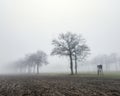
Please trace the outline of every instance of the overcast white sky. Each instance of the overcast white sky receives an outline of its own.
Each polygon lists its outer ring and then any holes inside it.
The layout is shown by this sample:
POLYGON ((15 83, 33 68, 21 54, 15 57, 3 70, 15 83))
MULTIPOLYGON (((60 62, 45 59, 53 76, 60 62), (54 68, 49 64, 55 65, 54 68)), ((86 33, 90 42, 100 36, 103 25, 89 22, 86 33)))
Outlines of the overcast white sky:
MULTIPOLYGON (((13 61, 18 59, 19 58, 24 57, 25 54, 34 52, 38 50, 42 50, 49 54, 50 54, 52 48, 51 43, 52 39, 56 37, 57 37, 58 33, 69 31, 76 33, 80 33, 87 40, 87 44, 90 46, 92 55, 90 56, 94 56, 98 54, 108 54, 113 52, 120 53, 120 43, 119 45, 120 37, 120 0, 0 0, 0 64, 2 65, 10 61, 13 61)), ((52 64, 48 66, 53 66, 56 68, 58 68, 54 66, 59 66, 52 63, 52 64)), ((55 59, 51 59, 50 62, 51 63, 55 59)), ((61 69, 63 68, 62 66, 61 69)))

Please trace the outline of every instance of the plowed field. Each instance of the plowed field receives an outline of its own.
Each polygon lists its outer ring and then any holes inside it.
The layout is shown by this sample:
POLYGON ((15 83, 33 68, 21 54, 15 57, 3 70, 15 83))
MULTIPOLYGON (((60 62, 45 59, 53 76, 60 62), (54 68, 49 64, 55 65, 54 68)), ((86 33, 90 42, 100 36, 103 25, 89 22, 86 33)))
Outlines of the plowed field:
POLYGON ((116 79, 92 77, 80 77, 74 76, 76 77, 68 76, 0 76, 0 96, 120 96, 120 79, 116 79))

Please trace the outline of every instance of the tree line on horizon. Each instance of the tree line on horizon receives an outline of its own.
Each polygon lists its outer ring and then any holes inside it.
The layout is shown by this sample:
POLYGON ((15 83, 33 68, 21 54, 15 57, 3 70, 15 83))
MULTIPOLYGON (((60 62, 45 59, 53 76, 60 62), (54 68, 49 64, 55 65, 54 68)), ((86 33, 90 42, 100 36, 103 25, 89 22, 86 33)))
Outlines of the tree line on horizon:
MULTIPOLYGON (((52 42, 52 44, 54 47, 51 52, 51 56, 57 55, 60 56, 64 56, 68 58, 69 58, 70 64, 70 72, 71 70, 70 74, 73 75, 74 75, 73 68, 73 64, 75 67, 75 74, 79 73, 78 72, 77 70, 78 66, 78 62, 83 62, 81 61, 87 60, 85 59, 89 56, 90 52, 90 49, 86 43, 86 40, 80 35, 75 34, 70 32, 65 32, 67 33, 63 33, 59 34, 57 39, 53 39, 52 42)), ((37 73, 38 75, 41 66, 48 64, 48 59, 47 59, 48 57, 46 53, 42 51, 36 51, 38 52, 27 55, 22 59, 18 60, 14 62, 13 63, 13 68, 20 72, 37 73)))
POLYGON ((116 53, 112 53, 110 54, 103 54, 95 56, 95 57, 87 62, 88 63, 93 65, 97 65, 96 66, 100 64, 104 66, 104 68, 103 66, 104 71, 109 71, 112 69, 110 68, 114 66, 115 67, 115 71, 120 71, 120 56, 116 53))
POLYGON ((35 53, 30 54, 26 55, 23 59, 20 59, 14 62, 13 62, 12 66, 13 64, 12 68, 16 70, 16 72, 23 73, 27 73, 25 72, 30 73, 35 73, 39 74, 39 68, 44 65, 47 65, 48 63, 47 58, 48 58, 46 53, 42 51, 38 51, 35 53))

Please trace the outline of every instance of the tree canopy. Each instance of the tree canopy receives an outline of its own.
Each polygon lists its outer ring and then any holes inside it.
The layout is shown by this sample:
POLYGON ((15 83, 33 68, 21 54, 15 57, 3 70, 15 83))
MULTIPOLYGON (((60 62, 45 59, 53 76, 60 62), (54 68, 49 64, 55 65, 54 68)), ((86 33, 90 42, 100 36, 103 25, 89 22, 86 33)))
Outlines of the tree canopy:
POLYGON ((59 34, 58 38, 53 40, 52 43, 54 46, 53 51, 52 49, 51 55, 67 56, 70 58, 70 67, 72 76, 74 74, 73 69, 73 59, 75 55, 75 61, 76 63, 78 59, 76 58, 81 58, 81 59, 85 58, 88 54, 89 50, 90 51, 88 47, 85 43, 85 39, 83 39, 81 35, 79 35, 69 32, 65 33, 63 33, 59 34))

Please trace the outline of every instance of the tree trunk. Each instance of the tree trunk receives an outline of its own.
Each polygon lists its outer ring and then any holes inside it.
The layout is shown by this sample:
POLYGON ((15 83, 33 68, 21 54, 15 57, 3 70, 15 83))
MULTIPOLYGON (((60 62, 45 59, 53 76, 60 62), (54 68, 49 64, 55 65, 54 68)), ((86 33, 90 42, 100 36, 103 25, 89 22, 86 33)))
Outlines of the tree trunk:
POLYGON ((75 53, 75 73, 77 76, 77 57, 75 53))
POLYGON ((35 72, 36 70, 36 66, 34 64, 33 69, 33 73, 37 73, 35 72))
POLYGON ((28 71, 29 75, 31 72, 31 68, 32 67, 28 66, 28 71))
POLYGON ((116 67, 116 71, 118 71, 118 64, 119 63, 115 62, 116 67))
POLYGON ((71 75, 74 75, 73 70, 73 64, 72 55, 70 54, 69 58, 70 56, 70 63, 71 75))
POLYGON ((39 74, 39 65, 37 63, 37 74, 39 74))

